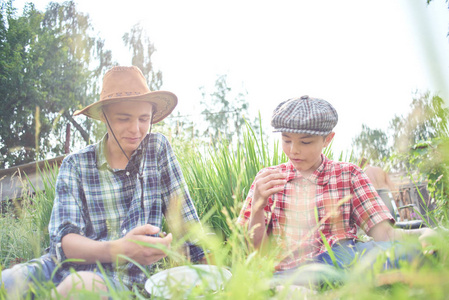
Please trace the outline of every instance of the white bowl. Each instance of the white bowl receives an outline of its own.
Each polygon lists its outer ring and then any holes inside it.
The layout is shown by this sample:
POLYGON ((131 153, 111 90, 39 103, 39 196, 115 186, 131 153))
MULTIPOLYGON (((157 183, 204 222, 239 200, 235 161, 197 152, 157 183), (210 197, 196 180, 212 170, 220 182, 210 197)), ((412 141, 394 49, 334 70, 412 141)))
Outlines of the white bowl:
POLYGON ((212 265, 193 265, 191 266, 181 266, 165 270, 157 273, 148 278, 145 284, 145 288, 147 292, 154 296, 170 299, 174 296, 186 298, 193 292, 197 297, 201 297, 203 293, 212 293, 223 289, 225 284, 232 276, 231 272, 225 268, 212 265))

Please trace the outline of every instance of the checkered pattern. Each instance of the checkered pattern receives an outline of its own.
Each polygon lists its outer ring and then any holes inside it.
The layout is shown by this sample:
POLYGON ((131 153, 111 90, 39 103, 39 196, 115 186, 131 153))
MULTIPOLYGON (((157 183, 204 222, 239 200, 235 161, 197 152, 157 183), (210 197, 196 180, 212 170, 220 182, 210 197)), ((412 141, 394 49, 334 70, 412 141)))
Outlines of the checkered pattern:
POLYGON ((321 99, 311 98, 307 96, 303 96, 299 98, 290 99, 279 104, 273 113, 271 124, 274 128, 274 132, 282 132, 301 133, 324 136, 330 133, 336 125, 338 121, 338 116, 336 111, 332 105, 326 101, 321 99))
MULTIPOLYGON (((66 258, 61 246, 61 241, 64 236, 70 233, 76 233, 97 241, 106 241, 120 238, 135 227, 149 223, 162 229, 163 215, 174 199, 183 200, 180 211, 184 223, 199 222, 197 214, 192 202, 178 163, 166 138, 160 134, 152 134, 145 137, 150 139, 144 169, 140 165, 144 179, 144 210, 141 209, 141 188, 136 169, 129 163, 125 170, 110 169, 103 152, 107 137, 97 144, 89 146, 77 153, 67 156, 62 163, 59 173, 56 186, 56 196, 49 226, 50 239, 51 243, 50 253, 62 263, 66 258)), ((107 274, 118 281, 123 282, 129 286, 133 283, 144 283, 146 277, 140 269, 132 263, 115 268, 110 264, 103 264, 107 274)), ((70 273, 69 268, 74 267, 77 271, 97 269, 97 265, 80 265, 65 263, 62 268, 58 270, 65 277, 70 273)), ((191 258, 194 262, 203 256, 202 250, 192 244, 190 248, 191 258)), ((131 161, 138 167, 142 162, 142 151, 140 147, 132 154, 131 161)), ((175 227, 181 225, 169 223, 175 227)))
MULTIPOLYGON (((286 175, 288 181, 283 191, 273 195, 268 199, 268 204, 265 208, 265 223, 268 235, 271 235, 282 248, 282 256, 276 270, 286 270, 297 266, 301 263, 326 251, 320 232, 325 236, 331 247, 341 239, 356 239, 357 225, 367 232, 375 225, 385 220, 395 221, 394 220, 367 177, 360 168, 352 164, 332 161, 322 155, 323 162, 313 174, 305 179, 290 162, 261 170, 278 169, 286 175), (350 195, 349 200, 341 204, 339 201, 350 195)), ((254 187, 253 183, 238 219, 239 225, 246 225, 251 217, 251 209, 254 187)))

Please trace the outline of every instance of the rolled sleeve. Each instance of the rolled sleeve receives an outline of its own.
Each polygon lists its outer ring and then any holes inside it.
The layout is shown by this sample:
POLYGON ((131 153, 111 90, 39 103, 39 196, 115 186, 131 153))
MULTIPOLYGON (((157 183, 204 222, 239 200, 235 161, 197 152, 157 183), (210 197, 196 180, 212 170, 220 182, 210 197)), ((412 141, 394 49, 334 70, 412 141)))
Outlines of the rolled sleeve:
POLYGON ((369 232, 370 229, 383 221, 387 220, 394 223, 394 219, 384 202, 378 195, 365 173, 359 169, 354 169, 352 176, 352 182, 354 194, 353 200, 353 216, 358 226, 362 228, 365 232, 369 232))

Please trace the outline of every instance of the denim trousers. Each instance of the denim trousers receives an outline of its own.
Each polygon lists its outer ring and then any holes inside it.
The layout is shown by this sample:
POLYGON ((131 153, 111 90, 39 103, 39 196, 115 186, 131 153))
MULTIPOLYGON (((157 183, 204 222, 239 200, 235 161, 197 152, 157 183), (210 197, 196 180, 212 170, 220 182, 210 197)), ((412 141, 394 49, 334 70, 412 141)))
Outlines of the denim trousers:
MULTIPOLYGON (((10 299, 19 298, 28 292, 29 284, 33 282, 42 284, 42 283, 51 281, 56 287, 65 279, 57 272, 55 272, 57 265, 54 260, 50 255, 46 254, 39 258, 31 260, 25 263, 18 264, 9 269, 6 269, 1 272, 0 285, 4 285, 10 299)), ((127 290, 128 289, 111 278, 108 279, 113 288, 117 291, 127 290)), ((98 271, 94 273, 99 276, 105 281, 104 275, 98 271)))
POLYGON ((302 264, 294 268, 274 273, 272 285, 287 283, 306 286, 320 286, 324 282, 343 282, 344 278, 342 270, 349 268, 357 264, 365 264, 367 268, 372 267, 374 263, 382 263, 382 270, 395 269, 399 269, 403 261, 411 262, 413 260, 422 256, 421 252, 416 246, 411 248, 399 242, 377 242, 373 241, 363 242, 352 240, 344 240, 333 246, 330 252, 325 252, 302 264), (387 250, 390 254, 382 256, 387 250))

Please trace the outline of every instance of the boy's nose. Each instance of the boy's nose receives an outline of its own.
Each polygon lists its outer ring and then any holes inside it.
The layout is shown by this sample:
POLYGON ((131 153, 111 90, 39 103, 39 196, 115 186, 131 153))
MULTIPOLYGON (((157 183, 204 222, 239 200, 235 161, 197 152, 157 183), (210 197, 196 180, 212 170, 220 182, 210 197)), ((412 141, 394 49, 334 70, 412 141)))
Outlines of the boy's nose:
POLYGON ((302 151, 300 151, 300 146, 298 144, 294 143, 291 144, 291 150, 290 148, 291 153, 298 154, 302 151))
POLYGON ((134 120, 136 121, 131 121, 129 128, 129 131, 135 133, 133 132, 138 132, 139 128, 139 124, 138 120, 134 120))

